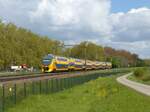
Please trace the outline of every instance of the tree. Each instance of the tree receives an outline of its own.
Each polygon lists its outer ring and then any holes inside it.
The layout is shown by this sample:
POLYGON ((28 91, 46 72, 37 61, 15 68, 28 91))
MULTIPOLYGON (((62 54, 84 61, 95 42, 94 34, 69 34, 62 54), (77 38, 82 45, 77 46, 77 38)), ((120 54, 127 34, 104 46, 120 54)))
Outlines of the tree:
POLYGON ((82 42, 78 45, 73 46, 72 48, 68 48, 65 53, 66 54, 71 54, 68 56, 76 58, 85 59, 85 58, 91 60, 100 60, 98 61, 102 60, 100 61, 104 60, 104 51, 102 46, 94 44, 95 43, 84 41, 86 42, 82 42))

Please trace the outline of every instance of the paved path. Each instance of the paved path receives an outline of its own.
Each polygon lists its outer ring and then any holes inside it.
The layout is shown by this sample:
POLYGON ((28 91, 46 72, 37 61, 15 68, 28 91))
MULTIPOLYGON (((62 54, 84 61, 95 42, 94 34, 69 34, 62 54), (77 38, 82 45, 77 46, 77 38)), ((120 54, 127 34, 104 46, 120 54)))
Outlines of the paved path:
POLYGON ((132 74, 132 73, 125 75, 117 78, 117 81, 122 84, 131 88, 137 91, 146 95, 150 96, 150 86, 148 85, 143 84, 129 80, 127 78, 128 76, 132 74))

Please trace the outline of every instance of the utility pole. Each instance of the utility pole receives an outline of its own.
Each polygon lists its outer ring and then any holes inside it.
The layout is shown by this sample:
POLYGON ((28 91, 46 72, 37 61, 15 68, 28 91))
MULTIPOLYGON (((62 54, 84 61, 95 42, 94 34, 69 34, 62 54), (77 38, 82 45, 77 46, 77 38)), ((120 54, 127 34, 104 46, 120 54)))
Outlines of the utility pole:
POLYGON ((106 61, 106 58, 105 49, 106 48, 102 47, 103 48, 104 56, 104 61, 106 61))
POLYGON ((96 48, 96 57, 95 57, 97 61, 98 59, 98 48, 96 48))
MULTIPOLYGON (((64 48, 65 50, 65 47, 72 47, 78 44, 64 44, 64 42, 62 42, 61 45, 57 46, 53 46, 52 48, 54 49, 52 50, 55 56, 57 54, 56 49, 57 51, 57 48, 64 48)), ((68 58, 71 54, 71 49, 69 49, 69 51, 68 58)), ((63 50, 64 49, 62 49, 62 50, 63 50)), ((62 53, 63 53, 63 52, 62 51, 62 53)))
MULTIPOLYGON (((72 44, 63 44, 64 47, 68 47, 72 47, 76 45, 72 44)), ((69 48, 68 57, 71 55, 71 49, 69 48)))
POLYGON ((84 52, 85 64, 85 71, 86 71, 87 59, 87 49, 88 43, 86 41, 85 46, 84 52))

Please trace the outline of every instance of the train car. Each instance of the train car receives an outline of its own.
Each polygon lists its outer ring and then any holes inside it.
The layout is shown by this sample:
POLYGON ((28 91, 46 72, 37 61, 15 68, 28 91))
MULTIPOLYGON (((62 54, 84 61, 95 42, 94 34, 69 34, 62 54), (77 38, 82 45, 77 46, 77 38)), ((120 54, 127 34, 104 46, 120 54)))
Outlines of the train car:
POLYGON ((93 65, 92 61, 88 60, 86 60, 86 70, 92 70, 93 69, 93 65))
POLYGON ((68 71, 69 69, 69 59, 64 57, 60 57, 56 56, 55 59, 55 64, 54 64, 56 72, 57 71, 68 71))
POLYGON ((69 59, 64 57, 55 56, 51 54, 49 54, 43 58, 42 67, 42 72, 47 72, 62 71, 68 71, 69 69, 68 65, 69 67, 69 59))
POLYGON ((69 58, 69 66, 68 67, 69 71, 71 71, 75 70, 75 59, 73 58, 69 58))
POLYGON ((85 62, 84 61, 79 59, 75 59, 75 70, 83 70, 84 68, 85 62))
POLYGON ((101 63, 97 61, 95 61, 94 67, 95 65, 94 69, 97 69, 95 70, 100 69, 101 63))
POLYGON ((106 66, 105 69, 111 69, 112 67, 112 63, 110 62, 106 62, 106 66))
POLYGON ((95 70, 96 68, 96 61, 92 61, 91 64, 92 62, 92 70, 95 70))
POLYGON ((101 62, 101 69, 106 69, 106 62, 101 62))

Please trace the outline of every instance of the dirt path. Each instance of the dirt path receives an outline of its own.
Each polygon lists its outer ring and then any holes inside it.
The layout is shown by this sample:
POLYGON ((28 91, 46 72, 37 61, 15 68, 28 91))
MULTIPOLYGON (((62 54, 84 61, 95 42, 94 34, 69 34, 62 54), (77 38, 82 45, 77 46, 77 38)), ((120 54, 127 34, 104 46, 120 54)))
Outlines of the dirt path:
POLYGON ((150 86, 148 85, 143 84, 129 80, 127 78, 128 76, 132 74, 132 73, 125 75, 117 78, 117 81, 122 84, 131 88, 137 91, 146 95, 150 96, 150 86))

